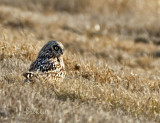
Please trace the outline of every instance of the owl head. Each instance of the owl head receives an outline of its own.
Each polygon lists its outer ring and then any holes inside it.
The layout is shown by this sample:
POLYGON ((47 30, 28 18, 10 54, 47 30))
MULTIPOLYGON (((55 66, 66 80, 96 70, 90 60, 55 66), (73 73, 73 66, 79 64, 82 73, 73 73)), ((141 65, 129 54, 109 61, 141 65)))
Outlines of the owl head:
POLYGON ((55 58, 60 56, 63 55, 64 46, 63 46, 61 42, 57 41, 49 41, 48 43, 43 46, 39 53, 39 54, 37 58, 55 58))

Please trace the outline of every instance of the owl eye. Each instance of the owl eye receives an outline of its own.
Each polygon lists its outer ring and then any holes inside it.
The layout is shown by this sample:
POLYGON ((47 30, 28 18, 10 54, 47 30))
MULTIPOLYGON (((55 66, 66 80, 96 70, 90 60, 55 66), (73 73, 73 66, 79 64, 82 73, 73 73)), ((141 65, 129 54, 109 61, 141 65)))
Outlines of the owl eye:
POLYGON ((59 48, 58 46, 54 46, 54 48, 57 52, 59 48))

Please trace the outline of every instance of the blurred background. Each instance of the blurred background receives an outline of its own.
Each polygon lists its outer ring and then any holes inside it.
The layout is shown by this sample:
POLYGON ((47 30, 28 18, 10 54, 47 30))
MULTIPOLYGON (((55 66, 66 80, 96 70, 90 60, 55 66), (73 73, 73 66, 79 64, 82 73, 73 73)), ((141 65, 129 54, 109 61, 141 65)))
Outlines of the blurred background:
MULTIPOLYGON (((133 38, 137 41, 147 42, 151 40, 155 42, 155 43, 159 42, 160 43, 159 39, 160 33, 160 0, 103 0, 49 0, 0 0, 0 5, 13 6, 11 7, 22 9, 25 11, 29 11, 38 12, 42 13, 47 16, 50 15, 56 16, 55 13, 60 16, 55 20, 59 23, 65 23, 62 28, 68 30, 78 33, 86 33, 93 37, 94 34, 101 35, 106 35, 111 33, 128 37, 133 38)), ((16 26, 21 28, 26 26, 31 28, 34 24, 28 20, 29 21, 21 22, 24 20, 20 17, 16 17, 16 22, 7 22, 13 25, 11 26, 16 26)), ((1 23, 4 23, 3 17, 3 13, 1 13, 0 18, 1 23)), ((9 14, 5 16, 13 16, 9 14)), ((10 11, 15 14, 11 9, 10 11)))

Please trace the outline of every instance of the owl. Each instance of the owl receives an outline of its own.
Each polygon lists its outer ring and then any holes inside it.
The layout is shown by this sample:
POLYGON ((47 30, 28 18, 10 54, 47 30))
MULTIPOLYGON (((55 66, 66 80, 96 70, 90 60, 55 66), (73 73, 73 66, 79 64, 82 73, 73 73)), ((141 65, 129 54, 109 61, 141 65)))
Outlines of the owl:
POLYGON ((25 82, 31 82, 38 79, 38 80, 43 81, 47 80, 54 81, 63 81, 63 80, 65 76, 65 66, 63 60, 63 56, 64 48, 61 42, 55 41, 49 41, 48 43, 43 46, 38 55, 35 61, 31 64, 28 72, 23 74, 23 75, 26 79, 25 78, 25 82))

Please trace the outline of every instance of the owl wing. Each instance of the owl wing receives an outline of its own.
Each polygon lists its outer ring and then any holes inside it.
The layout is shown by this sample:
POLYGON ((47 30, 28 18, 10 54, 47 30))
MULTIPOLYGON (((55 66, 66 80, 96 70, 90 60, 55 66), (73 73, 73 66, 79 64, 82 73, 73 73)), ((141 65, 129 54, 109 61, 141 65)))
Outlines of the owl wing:
POLYGON ((26 82, 32 81, 32 76, 33 78, 34 74, 30 72, 26 72, 28 73, 23 73, 23 75, 26 79, 23 81, 26 82))
POLYGON ((44 59, 37 59, 36 61, 31 64, 29 71, 38 71, 45 72, 56 69, 56 66, 53 61, 51 61, 47 59, 43 60, 44 59))
POLYGON ((35 73, 39 71, 43 72, 47 72, 53 70, 57 69, 56 68, 56 66, 54 62, 55 61, 51 61, 47 59, 46 60, 40 59, 38 59, 32 63, 30 67, 29 72, 23 74, 23 75, 26 79, 25 78, 25 82, 33 81, 31 80, 38 75, 39 75, 39 73, 35 73))

